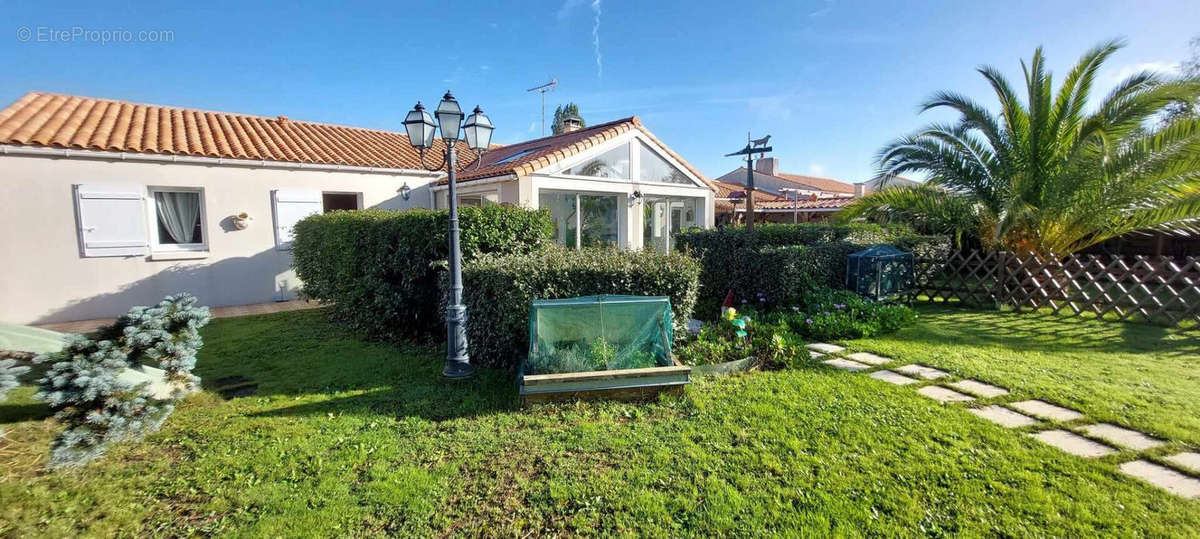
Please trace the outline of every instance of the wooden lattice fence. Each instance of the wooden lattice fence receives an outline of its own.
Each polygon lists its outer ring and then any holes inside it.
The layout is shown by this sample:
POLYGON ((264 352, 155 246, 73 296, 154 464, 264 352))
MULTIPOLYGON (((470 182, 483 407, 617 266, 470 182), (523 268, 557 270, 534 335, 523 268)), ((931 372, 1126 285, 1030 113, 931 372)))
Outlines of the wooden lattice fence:
POLYGON ((1019 311, 1048 310, 1056 314, 1079 315, 1087 313, 1124 320, 1137 320, 1163 324, 1200 327, 1200 257, 1074 255, 1063 257, 1019 256, 1011 253, 971 251, 955 253, 946 258, 917 258, 915 266, 915 288, 913 294, 915 300, 960 302, 967 305, 1009 307, 1019 311))

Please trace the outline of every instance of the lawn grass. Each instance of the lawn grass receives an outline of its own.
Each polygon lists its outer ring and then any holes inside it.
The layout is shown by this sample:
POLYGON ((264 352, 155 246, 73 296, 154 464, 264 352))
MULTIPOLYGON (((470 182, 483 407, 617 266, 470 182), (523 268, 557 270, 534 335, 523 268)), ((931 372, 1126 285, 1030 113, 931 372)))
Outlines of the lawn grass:
POLYGON ((1161 326, 1060 317, 1036 313, 1020 314, 967 310, 943 306, 922 307, 922 323, 892 334, 854 342, 854 349, 876 352, 906 362, 916 362, 952 371, 957 375, 997 384, 1014 391, 1014 398, 1038 398, 1085 412, 1091 419, 1115 423, 1180 442, 1200 447, 1200 330, 1172 330, 1161 326))
MULTIPOLYGON (((158 434, 117 448, 102 460, 80 471, 50 474, 41 470, 53 425, 29 399, 31 388, 21 388, 0 410, 9 438, 0 448, 0 536, 159 535, 207 534, 249 536, 638 534, 655 536, 752 534, 865 535, 1187 535, 1200 533, 1200 502, 1180 499, 1117 473, 1115 456, 1092 461, 1075 458, 975 417, 959 407, 944 407, 907 389, 819 366, 700 380, 680 396, 649 404, 583 403, 519 409, 511 375, 487 371, 464 383, 441 380, 438 350, 365 343, 326 321, 319 310, 214 321, 204 332, 206 343, 197 369, 208 385, 226 376, 243 375, 260 383, 256 395, 226 400, 210 390, 185 401, 158 434)), ((1171 380, 1196 363, 1185 351, 1196 343, 1167 334, 1144 356, 1119 351, 1115 341, 1076 349, 1066 367, 1020 367, 1027 348, 1050 357, 1067 351, 1036 331, 1021 337, 991 335, 986 323, 1002 331, 1016 315, 926 311, 918 328, 861 343, 878 351, 960 357, 939 366, 985 369, 986 358, 1013 363, 1014 383, 1051 399, 1089 390, 1060 387, 1085 382, 1104 389, 1102 370, 1129 365, 1161 395, 1136 399, 1116 384, 1118 406, 1097 395, 1077 403, 1090 414, 1128 407, 1133 417, 1158 420, 1151 404, 1168 403, 1192 417, 1166 421, 1163 436, 1187 429, 1196 419, 1195 379, 1171 380), (970 330, 949 334, 963 315, 974 316, 970 330), (1054 374, 1075 369, 1077 377, 1054 374)), ((1147 333, 1118 326, 1098 326, 1140 342, 1147 333)), ((1073 328, 1073 322, 1038 322, 1052 334, 1073 328)))

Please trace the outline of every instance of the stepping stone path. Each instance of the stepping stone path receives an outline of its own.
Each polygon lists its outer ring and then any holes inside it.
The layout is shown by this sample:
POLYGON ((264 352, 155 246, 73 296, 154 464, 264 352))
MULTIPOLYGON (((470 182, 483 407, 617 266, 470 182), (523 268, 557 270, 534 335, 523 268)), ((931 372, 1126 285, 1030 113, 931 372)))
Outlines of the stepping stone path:
POLYGON ((1089 436, 1103 440, 1126 449, 1140 451, 1163 445, 1164 441, 1146 435, 1136 431, 1105 423, 1083 426, 1082 431, 1089 436))
MULTIPOLYGON (((1035 399, 1000 405, 996 404, 968 409, 970 413, 1006 428, 1024 428, 1042 424, 1035 418, 1058 422, 1069 422, 1085 418, 1081 412, 1035 399)), ((1120 471, 1173 494, 1187 498, 1200 499, 1200 479, 1159 464, 1140 459, 1120 464, 1120 471)), ((975 401, 975 397, 989 399, 1003 397, 1010 394, 1008 389, 972 379, 966 379, 944 384, 949 387, 926 385, 917 389, 917 393, 944 404, 975 401)), ((1065 429, 1053 429, 1033 432, 1028 435, 1069 454, 1085 458, 1095 458, 1118 453, 1118 449, 1065 429)), ((1106 423, 1079 426, 1080 432, 1126 450, 1143 451, 1165 445, 1166 441, 1129 429, 1106 423)), ((870 372, 867 376, 893 385, 903 386, 951 377, 949 372, 918 364, 909 364, 889 370, 881 369, 870 372)), ((892 359, 867 352, 858 352, 826 359, 822 363, 841 370, 860 372, 891 363, 892 359)), ((1200 453, 1188 451, 1164 457, 1166 462, 1200 476, 1200 453)), ((811 359, 817 360, 845 352, 844 347, 826 343, 807 344, 811 359)))
POLYGON ((1069 409, 1050 404, 1039 400, 1028 400, 1010 404, 1011 407, 1030 415, 1043 419, 1062 422, 1075 420, 1084 417, 1082 413, 1069 409))
POLYGON ((1086 458, 1093 458, 1115 453, 1117 450, 1065 430, 1048 430, 1031 434, 1034 438, 1070 454, 1086 458))
POLYGON ((926 380, 934 380, 950 376, 947 372, 917 364, 903 366, 895 369, 896 371, 907 375, 920 377, 926 380))
POLYGON ((845 356, 851 360, 876 366, 885 364, 891 362, 892 359, 865 352, 859 352, 845 356))
POLYGON ((869 374, 868 376, 872 378, 896 385, 907 385, 920 382, 919 380, 913 379, 888 370, 880 370, 869 374))
POLYGON ((978 416, 989 420, 1006 428, 1016 428, 1029 426, 1038 424, 1038 421, 1030 417, 997 405, 984 406, 986 407, 969 409, 968 411, 978 416))
POLYGON ((945 388, 938 386, 926 386, 916 390, 919 394, 939 401, 945 403, 974 401, 973 397, 945 388))
POLYGON ((851 371, 855 372, 869 369, 872 368, 868 365, 845 359, 837 358, 823 361, 824 364, 843 370, 851 371))
POLYGON ((806 346, 807 349, 826 354, 832 354, 841 352, 845 350, 845 348, 840 346, 824 343, 814 343, 806 346))
POLYGON ((981 398, 993 398, 1009 394, 1009 391, 1003 388, 974 380, 967 379, 948 384, 949 386, 965 393, 968 393, 981 398))
POLYGON ((1143 460, 1135 460, 1120 465, 1119 470, 1123 473, 1142 480, 1176 495, 1188 498, 1200 498, 1200 479, 1193 478, 1168 468, 1143 460))
POLYGON ((1192 452, 1185 452, 1165 457, 1166 460, 1180 467, 1195 473, 1200 474, 1200 453, 1192 452))

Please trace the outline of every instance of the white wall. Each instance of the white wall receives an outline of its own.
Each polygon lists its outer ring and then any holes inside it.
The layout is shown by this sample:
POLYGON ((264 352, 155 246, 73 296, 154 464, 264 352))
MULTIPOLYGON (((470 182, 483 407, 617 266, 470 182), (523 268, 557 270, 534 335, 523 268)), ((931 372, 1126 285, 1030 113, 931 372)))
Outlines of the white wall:
POLYGON ((401 209, 430 206, 429 176, 197 164, 165 163, 0 155, 0 285, 0 321, 23 324, 115 317, 133 306, 155 303, 166 295, 187 291, 197 296, 203 305, 216 306, 248 304, 293 298, 299 285, 291 267, 291 252, 276 250, 270 193, 277 188, 362 193, 362 206, 401 209), (189 260, 156 260, 154 256, 84 258, 80 254, 72 185, 95 184, 132 187, 145 193, 148 186, 203 187, 208 257, 189 260), (246 211, 253 219, 246 230, 235 230, 229 216, 246 211), (412 191, 408 202, 397 191, 406 182, 412 191))

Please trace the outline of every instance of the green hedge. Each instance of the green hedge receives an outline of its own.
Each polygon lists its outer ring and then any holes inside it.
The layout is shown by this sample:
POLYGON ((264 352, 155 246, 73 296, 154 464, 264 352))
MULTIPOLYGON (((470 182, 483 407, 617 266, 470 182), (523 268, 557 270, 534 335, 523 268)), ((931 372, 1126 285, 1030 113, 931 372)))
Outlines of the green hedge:
MULTIPOLYGON (((377 339, 438 334, 444 326, 438 287, 438 275, 445 266, 448 251, 447 238, 448 212, 428 210, 393 211, 387 210, 363 210, 316 215, 305 218, 296 225, 293 246, 294 264, 306 297, 332 304, 335 317, 377 339)), ((533 252, 549 246, 552 223, 547 212, 498 205, 483 207, 464 207, 460 209, 461 246, 465 261, 487 253, 511 254, 533 252)))
POLYGON ((708 319, 715 315, 728 290, 734 290, 735 302, 767 306, 798 302, 805 291, 817 286, 844 287, 846 256, 874 244, 887 243, 922 257, 943 257, 949 255, 951 243, 948 237, 919 235, 904 227, 883 227, 875 224, 855 223, 847 225, 813 224, 758 224, 752 234, 743 227, 704 230, 692 229, 677 235, 676 244, 680 250, 690 253, 701 261, 701 298, 698 303, 700 317, 708 319))
POLYGON ((535 299, 554 299, 602 294, 662 296, 670 296, 677 335, 686 335, 684 328, 697 299, 700 268, 697 261, 680 253, 629 252, 612 249, 587 249, 578 251, 554 250, 522 255, 481 257, 464 267, 464 301, 468 310, 469 353, 473 364, 514 369, 528 353, 528 321, 531 302, 535 299))

